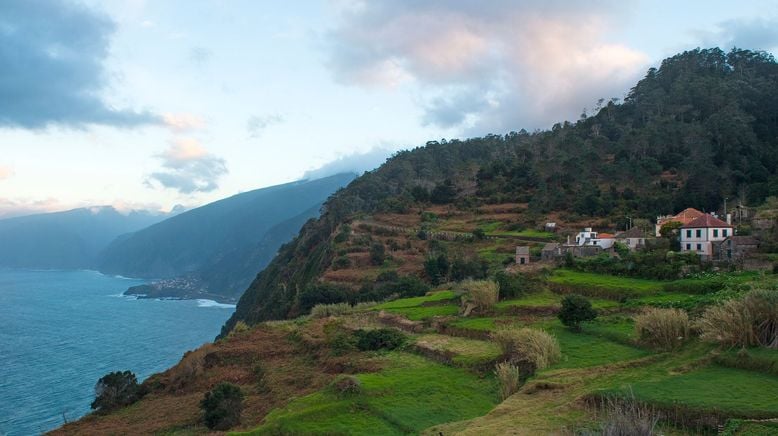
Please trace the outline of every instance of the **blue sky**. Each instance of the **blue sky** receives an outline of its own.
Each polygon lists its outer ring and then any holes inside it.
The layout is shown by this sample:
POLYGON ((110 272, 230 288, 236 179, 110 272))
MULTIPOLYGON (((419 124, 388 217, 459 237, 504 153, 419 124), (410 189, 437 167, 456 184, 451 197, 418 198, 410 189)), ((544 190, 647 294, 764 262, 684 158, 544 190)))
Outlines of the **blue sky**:
POLYGON ((428 140, 550 127, 556 121, 577 119, 583 108, 592 108, 598 98, 622 97, 646 69, 670 55, 699 46, 741 47, 776 52, 778 40, 778 3, 766 1, 597 1, 587 2, 490 0, 319 0, 287 2, 220 0, 67 0, 8 0, 0 3, 0 140, 0 216, 100 204, 163 210, 182 204, 190 207, 247 190, 345 169, 368 169, 394 150, 421 145, 428 140))

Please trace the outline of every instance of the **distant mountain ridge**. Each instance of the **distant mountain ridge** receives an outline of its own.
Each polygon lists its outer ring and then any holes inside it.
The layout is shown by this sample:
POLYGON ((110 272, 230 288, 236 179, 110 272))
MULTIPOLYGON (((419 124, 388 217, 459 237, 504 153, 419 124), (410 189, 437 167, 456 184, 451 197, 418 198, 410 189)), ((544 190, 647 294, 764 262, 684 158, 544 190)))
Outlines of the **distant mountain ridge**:
POLYGON ((258 273, 273 257, 280 246, 292 238, 307 220, 318 216, 320 207, 329 196, 355 178, 355 174, 346 173, 310 181, 305 180, 246 192, 193 209, 134 233, 117 238, 102 253, 97 269, 104 273, 151 279, 183 279, 171 281, 161 280, 157 287, 148 286, 132 292, 150 295, 189 298, 221 296, 228 300, 239 296, 258 273))
POLYGON ((110 206, 101 206, 51 213, 38 214, 9 218, 0 220, 0 267, 24 268, 71 269, 93 268, 97 263, 99 254, 109 243, 120 235, 139 230, 167 218, 168 214, 156 213, 145 211, 134 211, 123 213, 110 206))

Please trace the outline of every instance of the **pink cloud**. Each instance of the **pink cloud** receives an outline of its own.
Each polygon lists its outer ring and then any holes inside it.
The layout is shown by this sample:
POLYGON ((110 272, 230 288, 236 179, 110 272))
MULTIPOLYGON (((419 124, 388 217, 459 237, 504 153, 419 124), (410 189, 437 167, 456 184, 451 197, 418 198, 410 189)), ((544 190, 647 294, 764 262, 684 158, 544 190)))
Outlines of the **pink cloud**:
POLYGON ((11 167, 5 166, 0 166, 0 180, 9 179, 12 175, 13 177, 14 172, 11 167))
POLYGON ((206 125, 205 120, 201 117, 193 114, 183 113, 176 114, 168 113, 169 114, 164 114, 162 118, 165 125, 172 130, 180 132, 203 129, 206 125))

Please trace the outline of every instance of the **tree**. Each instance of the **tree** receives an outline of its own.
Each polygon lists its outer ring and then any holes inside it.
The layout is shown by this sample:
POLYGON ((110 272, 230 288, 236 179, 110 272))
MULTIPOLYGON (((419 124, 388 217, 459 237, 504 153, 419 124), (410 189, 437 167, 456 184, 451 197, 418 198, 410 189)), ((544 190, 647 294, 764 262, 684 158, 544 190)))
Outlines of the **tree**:
POLYGON ((91 404, 91 408, 96 410, 99 413, 106 413, 119 408, 124 407, 133 403, 140 399, 144 393, 142 387, 138 383, 135 374, 129 371, 116 371, 108 374, 99 379, 95 386, 95 399, 91 404))
POLYGON ((385 259, 386 259, 385 248, 383 244, 379 242, 372 244, 370 251, 370 260, 372 265, 379 266, 383 264, 385 259))
POLYGON ((238 386, 227 382, 222 382, 213 389, 205 394, 200 406, 204 413, 204 420, 208 428, 215 430, 227 430, 240 422, 241 415, 243 407, 243 401, 244 395, 238 386))
POLYGON ((594 320, 597 316, 597 312, 593 309, 590 301, 579 295, 568 295, 563 298, 558 316, 561 322, 575 332, 581 332, 581 322, 594 320))
POLYGON ((453 202, 456 197, 457 191, 451 180, 447 180, 442 184, 436 186, 432 191, 430 196, 431 201, 436 204, 445 204, 453 202))

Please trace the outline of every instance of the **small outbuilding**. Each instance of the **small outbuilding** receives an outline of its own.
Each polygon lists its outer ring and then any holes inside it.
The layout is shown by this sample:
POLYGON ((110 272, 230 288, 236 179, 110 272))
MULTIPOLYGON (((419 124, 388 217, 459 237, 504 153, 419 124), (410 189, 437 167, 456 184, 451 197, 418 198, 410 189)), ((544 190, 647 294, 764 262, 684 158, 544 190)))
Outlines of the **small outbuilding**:
POLYGON ((515 263, 518 265, 528 265, 530 262, 530 250, 529 246, 516 246, 515 263))

